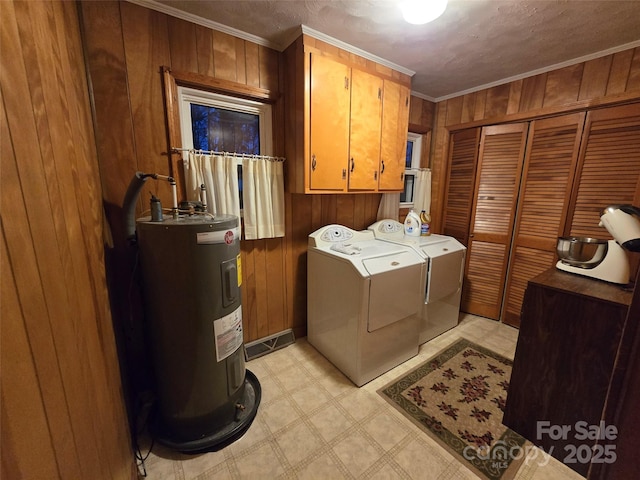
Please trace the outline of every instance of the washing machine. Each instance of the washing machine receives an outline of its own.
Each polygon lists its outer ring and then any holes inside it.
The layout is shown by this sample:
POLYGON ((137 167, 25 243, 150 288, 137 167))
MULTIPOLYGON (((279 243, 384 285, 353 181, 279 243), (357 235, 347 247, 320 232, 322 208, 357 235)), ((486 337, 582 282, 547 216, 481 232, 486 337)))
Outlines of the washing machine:
POLYGON ((394 220, 387 219, 376 222, 368 228, 378 240, 411 247, 425 259, 427 266, 427 274, 422 288, 423 296, 423 304, 421 309, 419 342, 422 344, 456 326, 459 320, 460 306, 466 251, 466 247, 452 237, 434 234, 427 236, 409 236, 404 234, 404 225, 394 220))
POLYGON ((356 231, 340 225, 328 225, 312 233, 308 239, 308 341, 354 383, 361 386, 416 355, 418 351, 419 326, 426 269, 426 260, 411 247, 376 240, 372 231, 356 231))

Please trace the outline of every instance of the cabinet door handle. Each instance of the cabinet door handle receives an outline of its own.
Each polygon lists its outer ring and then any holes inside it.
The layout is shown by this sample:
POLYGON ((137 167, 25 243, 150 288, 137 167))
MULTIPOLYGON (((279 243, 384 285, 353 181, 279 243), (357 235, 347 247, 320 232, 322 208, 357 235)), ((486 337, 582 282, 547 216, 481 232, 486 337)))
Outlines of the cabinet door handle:
POLYGON ((312 171, 315 171, 317 163, 315 154, 313 155, 312 156, 312 171))
POLYGON ((381 163, 381 172, 379 173, 383 174, 385 169, 384 160, 382 160, 381 163))
POLYGON ((404 172, 400 174, 400 180, 403 181, 404 179, 404 172))
POLYGON ((355 163, 353 158, 351 158, 351 163, 350 172, 353 172, 354 171, 355 163))
POLYGON ((380 100, 382 97, 382 92, 381 88, 378 88, 378 99, 380 100))
POLYGON ((347 172, 346 169, 343 169, 342 172, 342 178, 343 180, 346 179, 347 172))
POLYGON ((378 173, 376 170, 374 173, 374 180, 377 180, 378 178, 378 173))
POLYGON ((345 77, 345 81, 344 85, 347 90, 349 89, 349 78, 347 77, 345 77))

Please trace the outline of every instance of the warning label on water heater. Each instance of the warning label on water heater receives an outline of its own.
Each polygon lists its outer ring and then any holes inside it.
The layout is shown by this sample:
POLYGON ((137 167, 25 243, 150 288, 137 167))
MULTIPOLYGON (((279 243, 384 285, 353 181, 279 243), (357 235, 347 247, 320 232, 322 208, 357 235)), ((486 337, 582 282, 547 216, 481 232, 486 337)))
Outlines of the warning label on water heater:
POLYGON ((217 361, 220 362, 236 351, 243 343, 242 314, 242 307, 240 306, 232 313, 214 321, 214 332, 217 361))

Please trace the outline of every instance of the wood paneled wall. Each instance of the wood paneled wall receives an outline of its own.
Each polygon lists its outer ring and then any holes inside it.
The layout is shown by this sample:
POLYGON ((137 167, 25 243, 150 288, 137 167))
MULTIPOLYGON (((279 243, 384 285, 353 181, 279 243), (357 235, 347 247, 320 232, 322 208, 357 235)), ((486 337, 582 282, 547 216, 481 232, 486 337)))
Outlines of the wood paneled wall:
POLYGON ((409 127, 410 132, 425 134, 432 131, 434 124, 436 104, 430 101, 421 98, 414 95, 411 97, 410 104, 409 127))
POLYGON ((50 2, 2 2, 0 105, 2 236, 0 240, 2 339, 1 343, 2 385, 2 479, 131 479, 136 477, 105 279, 102 195, 76 6, 75 2, 54 1, 50 2))
POLYGON ((502 123, 547 116, 640 99, 640 48, 635 48, 592 60, 439 102, 436 109, 433 155, 431 160, 432 176, 432 213, 434 231, 440 232, 442 227, 442 211, 445 193, 449 137, 451 131, 469 127, 502 123))
MULTIPOLYGON (((136 171, 170 174, 160 67, 166 66, 174 70, 198 73, 244 85, 260 87, 278 93, 280 99, 275 102, 274 154, 283 156, 285 128, 282 114, 284 106, 283 66, 280 54, 271 49, 127 2, 82 2, 81 20, 84 30, 86 52, 94 103, 98 151, 105 203, 108 208, 117 249, 126 258, 120 227, 122 202, 128 183, 136 171)), ((380 194, 346 195, 293 195, 285 192, 286 232, 285 238, 241 241, 243 280, 242 288, 245 343, 291 328, 297 337, 306 335, 306 254, 308 235, 319 227, 333 222, 361 230, 375 221, 380 194)), ((138 214, 145 210, 149 190, 158 195, 166 205, 171 195, 164 184, 149 184, 141 196, 146 201, 138 206, 138 214)), ((127 305, 126 292, 116 293, 122 305, 127 305)))

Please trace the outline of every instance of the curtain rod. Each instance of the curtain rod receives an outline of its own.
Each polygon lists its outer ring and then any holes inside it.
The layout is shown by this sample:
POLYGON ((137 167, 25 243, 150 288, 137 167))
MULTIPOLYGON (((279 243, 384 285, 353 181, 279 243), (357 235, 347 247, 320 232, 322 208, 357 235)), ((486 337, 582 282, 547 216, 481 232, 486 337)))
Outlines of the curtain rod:
POLYGON ((181 148, 171 147, 172 152, 190 152, 209 155, 223 155, 236 156, 245 158, 258 159, 264 159, 269 161, 284 162, 286 158, 266 155, 249 154, 229 152, 221 152, 196 149, 181 148))

